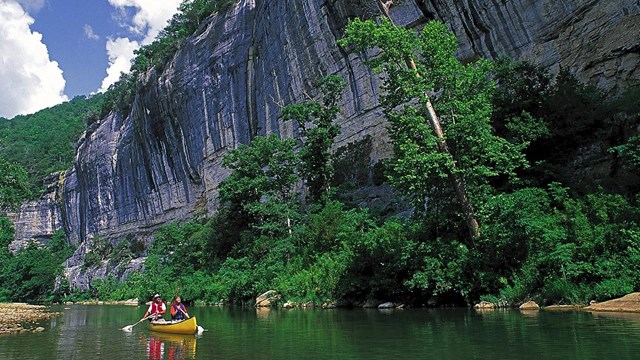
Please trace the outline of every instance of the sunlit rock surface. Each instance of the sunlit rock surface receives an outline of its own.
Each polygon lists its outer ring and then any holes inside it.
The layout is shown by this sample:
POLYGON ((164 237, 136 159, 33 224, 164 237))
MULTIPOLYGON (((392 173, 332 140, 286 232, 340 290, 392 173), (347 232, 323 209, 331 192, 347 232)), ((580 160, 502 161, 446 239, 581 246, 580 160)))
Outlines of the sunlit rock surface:
POLYGON ((24 204, 14 212, 8 212, 8 216, 14 224, 15 234, 16 241, 12 242, 9 247, 12 252, 16 252, 33 239, 42 243, 47 243, 56 231, 62 228, 63 224, 60 208, 61 199, 59 197, 61 193, 60 188, 64 180, 63 173, 53 173, 46 180, 50 184, 38 201, 30 201, 24 204))

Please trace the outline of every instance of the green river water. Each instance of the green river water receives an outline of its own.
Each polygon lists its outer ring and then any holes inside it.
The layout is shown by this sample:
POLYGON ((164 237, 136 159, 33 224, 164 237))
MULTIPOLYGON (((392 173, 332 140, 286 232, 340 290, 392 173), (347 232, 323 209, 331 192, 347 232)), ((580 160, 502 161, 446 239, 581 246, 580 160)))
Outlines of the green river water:
POLYGON ((640 314, 593 314, 585 312, 542 312, 524 313, 514 309, 479 313, 472 309, 412 309, 387 311, 358 309, 352 310, 279 310, 221 307, 193 307, 188 310, 207 331, 200 336, 164 335, 148 331, 143 324, 137 325, 130 334, 119 329, 136 322, 146 310, 143 306, 53 306, 50 310, 63 312, 61 316, 38 323, 45 328, 45 332, 0 336, 0 359, 300 359, 640 359, 640 314))

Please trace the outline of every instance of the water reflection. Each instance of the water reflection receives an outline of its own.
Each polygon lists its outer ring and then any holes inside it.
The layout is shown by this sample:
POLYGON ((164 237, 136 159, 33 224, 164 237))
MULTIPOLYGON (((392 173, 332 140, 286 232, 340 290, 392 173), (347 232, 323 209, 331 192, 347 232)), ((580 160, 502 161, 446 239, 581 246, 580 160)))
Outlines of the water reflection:
POLYGON ((144 338, 144 344, 146 347, 149 360, 171 360, 194 359, 196 358, 196 335, 184 335, 159 333, 151 332, 147 338, 144 338))
POLYGON ((633 325, 638 325, 640 322, 640 313, 622 312, 592 312, 591 314, 595 317, 617 320, 625 320, 631 323, 636 323, 633 325))
POLYGON ((131 333, 122 331, 122 327, 134 323, 145 309, 141 307, 107 306, 71 306, 69 310, 53 307, 52 311, 64 311, 62 316, 41 322, 45 332, 0 337, 0 360, 101 359, 125 359, 129 360, 152 359, 335 359, 339 360, 380 359, 514 359, 523 360, 556 359, 570 360, 637 359, 640 346, 640 315, 621 313, 590 313, 582 311, 558 312, 541 311, 531 316, 517 310, 499 309, 489 312, 478 312, 468 309, 408 309, 390 313, 364 309, 346 310, 295 309, 289 310, 270 309, 193 307, 189 313, 200 320, 202 326, 210 330, 199 336, 166 334, 150 332, 140 323, 131 333))
POLYGON ((266 320, 269 319, 270 314, 271 312, 271 308, 267 307, 257 307, 256 310, 256 315, 258 319, 266 320))

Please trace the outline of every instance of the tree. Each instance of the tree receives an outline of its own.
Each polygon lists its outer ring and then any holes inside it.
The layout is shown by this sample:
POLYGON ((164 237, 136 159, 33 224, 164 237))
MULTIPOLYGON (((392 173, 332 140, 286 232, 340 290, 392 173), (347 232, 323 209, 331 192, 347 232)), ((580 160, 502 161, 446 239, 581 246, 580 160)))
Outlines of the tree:
POLYGON ((0 261, 5 262, 3 261, 11 255, 8 249, 9 244, 13 241, 14 233, 14 229, 13 224, 10 219, 4 216, 0 216, 0 261))
POLYGON ((300 152, 302 163, 301 173, 306 182, 308 197, 311 202, 316 202, 327 196, 330 189, 330 183, 334 173, 332 158, 330 151, 336 137, 340 133, 340 128, 334 121, 339 111, 338 104, 342 96, 342 92, 345 85, 344 81, 339 76, 326 76, 319 81, 319 86, 323 95, 321 102, 312 101, 289 105, 283 109, 283 117, 284 121, 295 120, 299 126, 303 141, 303 146, 300 152))
POLYGON ((532 142, 542 138, 550 136, 550 131, 545 122, 546 110, 546 104, 553 91, 551 75, 544 67, 527 62, 515 62, 508 58, 504 57, 498 59, 495 63, 494 77, 497 86, 493 94, 492 102, 494 106, 492 114, 493 123, 497 133, 513 142, 522 141, 532 142))
POLYGON ((296 169, 299 157, 293 150, 296 142, 292 139, 282 140, 273 134, 268 137, 256 137, 250 145, 241 145, 229 153, 223 160, 223 165, 233 171, 230 176, 220 184, 220 195, 222 202, 238 215, 245 217, 248 225, 256 226, 265 223, 265 217, 280 217, 284 215, 285 224, 280 223, 278 228, 291 228, 291 219, 289 210, 294 204, 293 186, 298 180, 296 169), (275 206, 279 207, 279 211, 269 211, 275 206))
POLYGON ((624 160, 624 167, 625 167, 631 170, 640 170, 640 134, 629 138, 627 142, 621 145, 613 147, 609 151, 614 152, 624 160))
POLYGON ((458 41, 443 23, 429 22, 420 34, 395 26, 387 19, 377 22, 355 19, 347 25, 342 43, 362 51, 374 49, 380 50, 368 64, 376 70, 384 73, 382 106, 390 124, 390 135, 394 144, 395 158, 390 181, 413 200, 418 210, 430 208, 439 209, 452 197, 441 192, 446 182, 453 188, 472 238, 479 236, 479 227, 472 202, 479 204, 484 194, 491 190, 487 180, 498 177, 515 177, 514 169, 527 164, 522 152, 527 143, 514 144, 496 135, 491 124, 491 96, 494 85, 489 78, 491 63, 484 60, 464 65, 455 56, 458 41))
POLYGON ((0 157, 0 209, 11 209, 16 207, 21 204, 24 200, 30 196, 30 191, 28 185, 28 175, 25 169, 18 165, 13 163, 9 163, 0 157))

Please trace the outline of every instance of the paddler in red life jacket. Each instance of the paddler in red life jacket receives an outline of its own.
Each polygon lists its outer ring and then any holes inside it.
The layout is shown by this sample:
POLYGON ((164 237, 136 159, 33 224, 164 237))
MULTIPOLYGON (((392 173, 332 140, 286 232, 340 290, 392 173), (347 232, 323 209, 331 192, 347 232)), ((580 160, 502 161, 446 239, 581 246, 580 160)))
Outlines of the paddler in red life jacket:
POLYGON ((181 301, 181 297, 177 295, 174 297, 170 307, 170 311, 171 319, 174 320, 183 320, 189 317, 187 313, 187 310, 185 306, 181 301))
POLYGON ((159 294, 155 294, 153 297, 152 301, 147 311, 143 317, 143 319, 151 315, 152 316, 152 320, 156 320, 160 318, 165 314, 166 310, 166 305, 163 303, 159 294))

